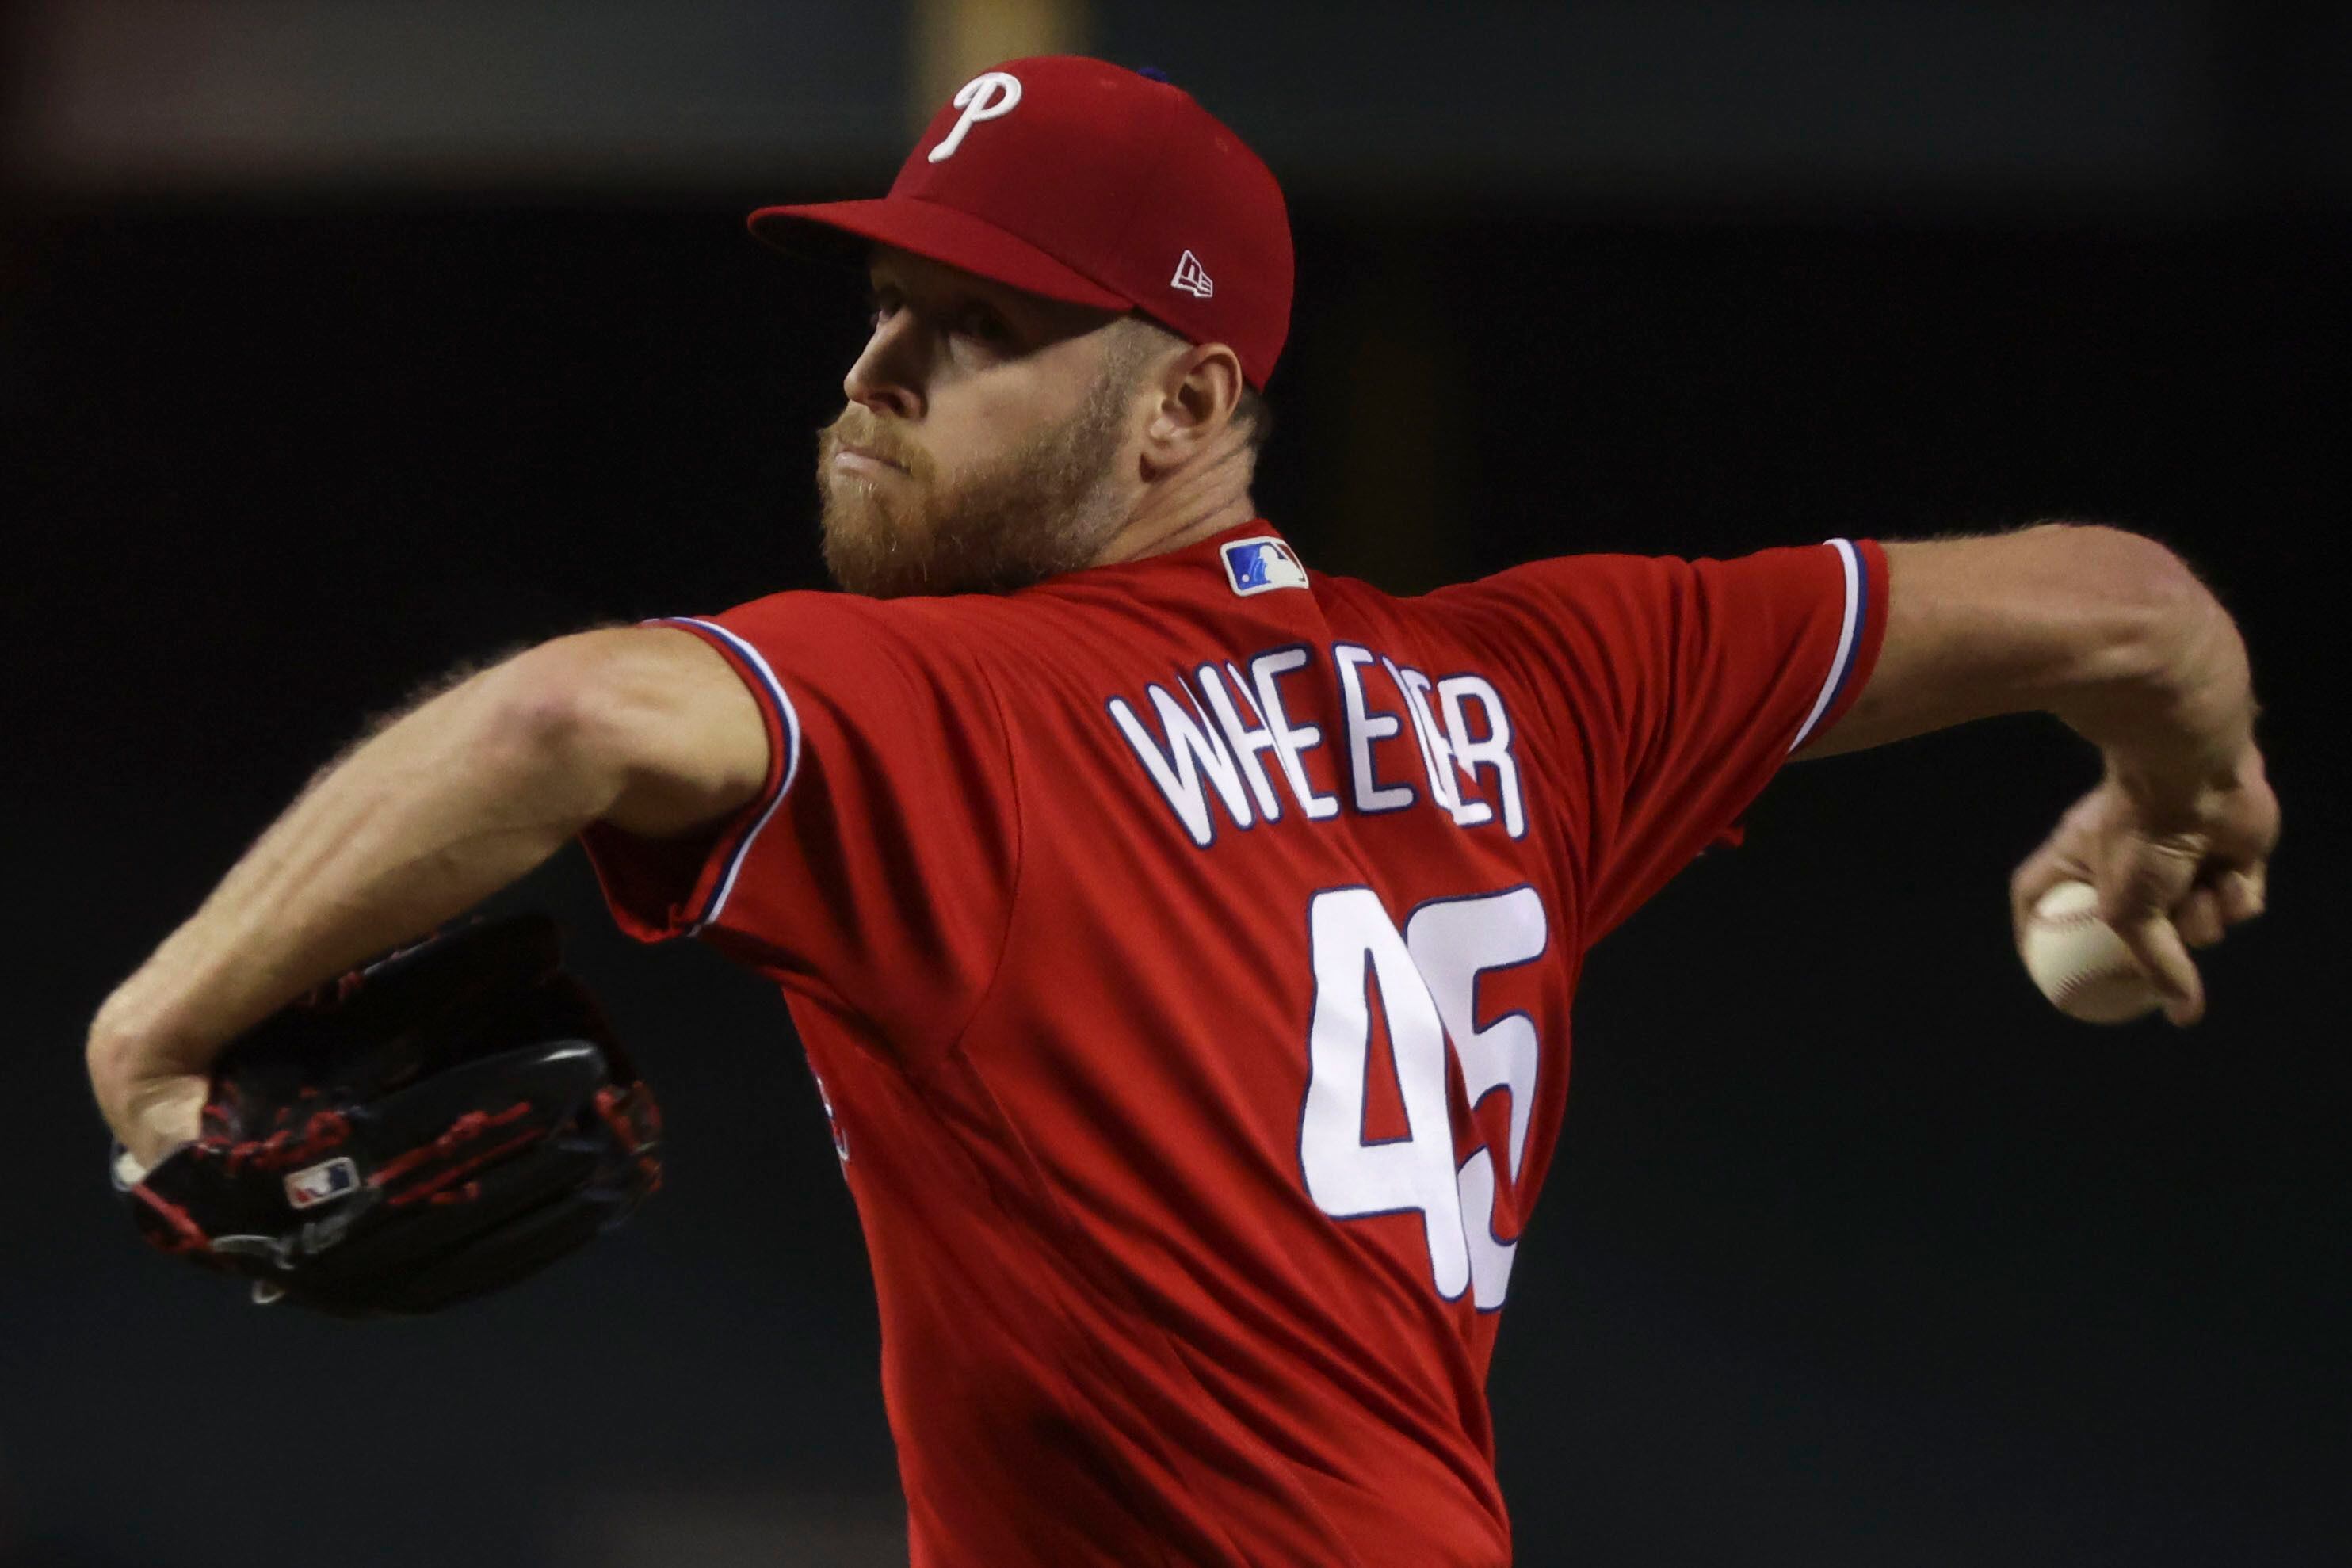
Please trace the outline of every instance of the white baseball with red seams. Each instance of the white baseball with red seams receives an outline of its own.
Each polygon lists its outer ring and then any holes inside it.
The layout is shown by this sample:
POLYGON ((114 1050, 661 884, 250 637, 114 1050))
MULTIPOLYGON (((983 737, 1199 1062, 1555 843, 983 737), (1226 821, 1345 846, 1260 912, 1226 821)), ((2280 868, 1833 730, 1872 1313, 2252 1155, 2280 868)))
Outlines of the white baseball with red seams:
POLYGON ((2129 1021, 2160 1007, 2161 997, 2115 931, 2099 918, 2097 891, 2088 883, 2066 880, 2052 887, 2036 903, 2024 935, 2021 952, 2027 970, 2040 989, 2061 1011, 2084 1022, 2112 1023, 2129 1021))

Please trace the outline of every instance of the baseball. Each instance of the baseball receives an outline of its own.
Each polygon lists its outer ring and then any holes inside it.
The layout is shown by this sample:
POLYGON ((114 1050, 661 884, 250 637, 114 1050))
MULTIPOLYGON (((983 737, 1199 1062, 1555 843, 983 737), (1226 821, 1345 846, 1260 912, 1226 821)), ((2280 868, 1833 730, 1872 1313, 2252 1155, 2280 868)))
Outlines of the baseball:
POLYGON ((2116 932, 2097 916, 2097 891, 2088 883, 2071 881, 2056 883, 2037 901, 2023 935, 2022 956, 2030 977, 2056 1008, 2069 1017, 2094 1023, 2121 1023, 2142 1016, 2160 1006, 2161 998, 2116 932))

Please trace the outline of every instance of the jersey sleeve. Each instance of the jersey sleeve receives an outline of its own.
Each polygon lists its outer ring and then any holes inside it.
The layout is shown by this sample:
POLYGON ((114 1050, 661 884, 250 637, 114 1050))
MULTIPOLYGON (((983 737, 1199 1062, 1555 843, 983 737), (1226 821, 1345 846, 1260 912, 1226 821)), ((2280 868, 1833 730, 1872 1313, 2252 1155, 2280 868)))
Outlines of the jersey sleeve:
POLYGON ((1868 681, 1884 632, 1887 582, 1885 552, 1875 542, 1837 539, 1822 546, 1775 549, 1732 560, 1599 556, 1559 558, 1508 570, 1461 590, 1466 622, 1497 664, 1518 671, 1521 698, 1538 716, 1546 771, 1576 865, 1587 942, 1614 927, 1710 843, 1739 841, 1739 820, 1790 755, 1838 722, 1868 681))
POLYGON ((646 942, 691 934, 781 983, 791 996, 853 1017, 901 1062, 919 1069, 950 1048, 992 980, 1007 931, 1020 843, 1007 737, 988 676, 958 636, 950 601, 881 602, 839 594, 793 591, 755 601, 713 618, 660 622, 702 637, 725 658, 755 697, 768 729, 771 766, 761 795, 713 830, 678 840, 647 840, 599 822, 582 835, 608 905, 624 932, 646 942))

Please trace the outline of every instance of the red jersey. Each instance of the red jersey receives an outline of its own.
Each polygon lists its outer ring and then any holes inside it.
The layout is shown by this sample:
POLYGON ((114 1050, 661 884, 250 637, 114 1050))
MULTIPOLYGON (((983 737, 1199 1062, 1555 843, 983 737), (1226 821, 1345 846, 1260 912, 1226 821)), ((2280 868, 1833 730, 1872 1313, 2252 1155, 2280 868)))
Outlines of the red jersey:
POLYGON ((1738 821, 1792 749, 1838 718, 1868 676, 1885 620, 1885 560, 1871 543, 1774 550, 1728 562, 1594 556, 1545 560, 1412 599, 1309 571, 1263 520, 1163 556, 1068 574, 1013 595, 898 600, 784 592, 682 627, 709 640, 754 692, 771 731, 769 787, 712 836, 660 843, 593 828, 586 840, 620 925, 644 940, 691 933, 780 984, 825 1097, 876 1270, 887 1406, 899 1452, 915 1564, 1505 1564, 1512 1551, 1483 1388, 1518 1239, 1553 1154, 1568 1079, 1570 1000, 1585 950, 1738 821))

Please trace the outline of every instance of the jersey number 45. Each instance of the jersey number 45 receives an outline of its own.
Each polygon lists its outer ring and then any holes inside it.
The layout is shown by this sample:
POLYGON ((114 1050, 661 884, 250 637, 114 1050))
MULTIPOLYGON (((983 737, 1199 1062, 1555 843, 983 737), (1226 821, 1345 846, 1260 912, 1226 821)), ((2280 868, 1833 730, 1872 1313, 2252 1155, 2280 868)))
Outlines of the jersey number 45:
POLYGON ((1517 1244, 1493 1233, 1496 1176, 1493 1153, 1484 1143, 1457 1158, 1446 1089, 1449 1044, 1473 1112, 1492 1089, 1509 1092, 1509 1179, 1518 1178, 1541 1056, 1534 1021, 1515 1011, 1479 1026, 1475 997, 1481 974, 1535 961, 1549 945, 1545 909, 1534 887, 1418 904, 1400 931, 1371 888, 1353 887, 1318 892, 1310 902, 1308 925, 1316 993, 1309 1038, 1309 1079, 1301 1117, 1299 1155, 1306 1189, 1323 1213, 1341 1220, 1417 1210, 1423 1221, 1435 1290, 1450 1301, 1470 1289, 1475 1308, 1488 1312, 1503 1306, 1517 1244), (1375 989, 1380 999, 1408 1131, 1404 1136, 1368 1141, 1364 1130, 1375 989))

